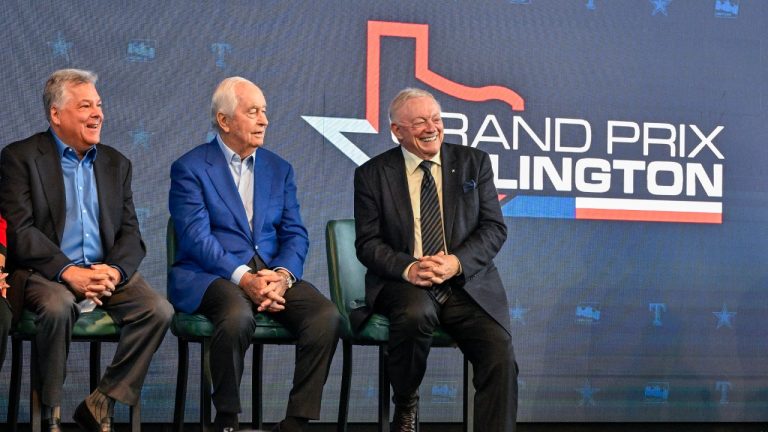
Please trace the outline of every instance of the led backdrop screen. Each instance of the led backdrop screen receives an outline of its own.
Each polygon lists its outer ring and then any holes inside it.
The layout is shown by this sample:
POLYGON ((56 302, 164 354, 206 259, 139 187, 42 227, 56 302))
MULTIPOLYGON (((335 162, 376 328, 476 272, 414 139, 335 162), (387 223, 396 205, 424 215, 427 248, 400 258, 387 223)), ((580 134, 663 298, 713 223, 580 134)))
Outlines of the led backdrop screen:
MULTIPOLYGON (((165 234, 170 164, 182 153, 214 136, 209 119, 210 96, 216 84, 226 76, 241 75, 261 85, 269 104, 267 147, 294 163, 303 214, 312 241, 305 277, 328 294, 323 227, 329 219, 352 218, 354 167, 394 145, 385 115, 390 98, 403 86, 430 89, 443 104, 447 141, 479 148, 491 154, 509 238, 496 260, 508 293, 514 345, 520 368, 520 421, 768 421, 767 302, 768 191, 765 173, 768 162, 768 2, 741 0, 573 0, 271 1, 4 2, 0 32, 2 53, 0 144, 5 145, 47 127, 40 98, 44 81, 53 69, 75 67, 96 70, 106 118, 102 138, 133 160, 135 202, 149 253, 140 270, 158 291, 165 292, 165 234)), ((421 391, 423 421, 460 421, 461 357, 457 350, 435 349, 421 391)), ((142 418, 148 422, 171 422, 177 346, 170 333, 155 357, 142 396, 142 418)), ((292 347, 266 347, 266 421, 282 418, 293 368, 292 347)), ((350 421, 375 421, 377 389, 375 349, 357 347, 350 421)), ((85 344, 74 344, 70 355, 65 416, 88 393, 85 344)), ((338 354, 326 387, 321 420, 334 421, 338 404, 341 358, 338 354)), ((197 421, 197 355, 194 348, 187 421, 197 421)), ((0 404, 5 405, 9 376, 9 364, 0 375, 0 404)), ((250 370, 243 379, 243 396, 249 394, 250 370)), ((244 422, 250 419, 250 400, 245 398, 244 422)), ((105 347, 104 363, 111 358, 113 348, 105 347)), ((29 408, 22 400, 22 420, 29 408)))

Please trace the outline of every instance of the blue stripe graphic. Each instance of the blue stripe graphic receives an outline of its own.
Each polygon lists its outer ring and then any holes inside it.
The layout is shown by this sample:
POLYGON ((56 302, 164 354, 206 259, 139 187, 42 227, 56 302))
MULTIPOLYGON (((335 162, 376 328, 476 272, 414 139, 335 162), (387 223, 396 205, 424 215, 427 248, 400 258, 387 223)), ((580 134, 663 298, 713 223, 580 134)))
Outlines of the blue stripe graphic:
POLYGON ((516 196, 502 207, 503 216, 516 217, 555 218, 568 219, 575 219, 575 198, 571 197, 524 196, 516 196))

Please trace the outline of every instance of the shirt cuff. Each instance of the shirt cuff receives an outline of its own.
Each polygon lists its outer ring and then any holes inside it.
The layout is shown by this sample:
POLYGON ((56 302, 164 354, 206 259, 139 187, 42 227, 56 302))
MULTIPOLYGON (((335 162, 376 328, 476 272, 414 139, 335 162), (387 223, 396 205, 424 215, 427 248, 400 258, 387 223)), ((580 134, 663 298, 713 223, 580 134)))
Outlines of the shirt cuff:
POLYGON ((408 277, 409 271, 412 266, 418 262, 419 261, 415 261, 411 263, 406 267, 401 276, 405 281, 409 281, 408 277))
POLYGON ((121 277, 121 284, 126 282, 127 281, 126 277, 126 273, 124 272, 120 266, 116 265, 111 265, 109 266, 115 269, 120 273, 121 277))
POLYGON ((230 278, 230 281, 236 285, 240 285, 240 282, 244 274, 249 272, 250 268, 246 265, 241 265, 235 269, 230 278))
POLYGON ((63 283, 62 274, 70 267, 74 266, 74 264, 72 263, 70 263, 60 270, 58 274, 57 273, 56 281, 60 283, 63 283))
POLYGON ((458 264, 458 269, 456 274, 457 276, 462 274, 463 272, 462 265, 458 257, 459 256, 453 255, 456 259, 458 264))
POLYGON ((290 278, 290 283, 291 285, 297 281, 296 277, 295 277, 291 271, 286 268, 282 267, 275 267, 272 271, 283 270, 288 273, 288 274, 290 278))

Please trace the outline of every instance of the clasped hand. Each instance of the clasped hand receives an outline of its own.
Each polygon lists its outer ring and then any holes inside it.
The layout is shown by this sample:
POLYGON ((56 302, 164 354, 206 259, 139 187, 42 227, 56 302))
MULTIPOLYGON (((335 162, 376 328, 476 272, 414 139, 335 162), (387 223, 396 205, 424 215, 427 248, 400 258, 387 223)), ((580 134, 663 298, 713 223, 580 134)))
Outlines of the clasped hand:
POLYGON ((408 275, 408 281, 414 285, 424 287, 428 287, 441 284, 448 280, 457 274, 459 270, 459 263, 457 258, 453 255, 446 255, 442 251, 435 255, 422 257, 409 268, 408 275))
POLYGON ((8 283, 6 281, 8 274, 3 271, 0 271, 0 296, 4 297, 4 299, 7 295, 7 290, 9 287, 8 283))
POLYGON ((241 287, 257 307, 257 311, 278 312, 285 309, 285 298, 283 297, 288 288, 287 282, 285 277, 279 273, 272 270, 264 269, 254 274, 250 273, 244 274, 240 282, 241 287))
POLYGON ((93 301, 98 305, 102 305, 101 297, 110 297, 120 283, 122 276, 118 270, 106 264, 94 264, 89 267, 70 266, 61 275, 62 280, 73 290, 78 294, 93 301))

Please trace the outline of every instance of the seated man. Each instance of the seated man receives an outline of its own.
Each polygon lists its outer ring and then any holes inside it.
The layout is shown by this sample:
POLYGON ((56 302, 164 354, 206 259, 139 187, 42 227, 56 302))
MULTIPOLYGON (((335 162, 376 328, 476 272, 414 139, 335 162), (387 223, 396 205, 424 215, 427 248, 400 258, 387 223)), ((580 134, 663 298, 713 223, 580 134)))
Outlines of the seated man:
POLYGON ((272 430, 287 432, 301 431, 310 419, 319 418, 322 391, 339 337, 340 319, 336 307, 312 285, 301 278, 308 247, 308 234, 301 221, 292 165, 263 147, 267 122, 265 97, 258 87, 244 78, 232 77, 222 81, 213 94, 211 106, 212 122, 219 132, 211 142, 197 146, 177 160, 171 167, 170 210, 179 242, 179 251, 169 277, 169 299, 179 311, 202 313, 215 324, 211 345, 211 368, 217 431, 238 430, 238 414, 241 410, 239 386, 243 372, 243 360, 255 329, 257 312, 264 312, 284 325, 298 336, 295 371, 285 419, 272 430))
MULTIPOLYGON (((354 205, 357 256, 366 267, 366 302, 370 310, 385 314, 390 320, 388 369, 393 391, 395 410, 392 431, 405 432, 415 431, 419 387, 425 372, 434 329, 439 323, 451 335, 474 368, 475 402, 474 431, 507 432, 514 430, 517 407, 517 372, 511 341, 507 297, 493 260, 506 239, 506 227, 498 201, 489 155, 474 148, 443 143, 443 128, 440 106, 430 93, 417 89, 405 89, 396 96, 390 106, 390 129, 401 145, 371 159, 356 170, 354 179, 355 199, 354 205)), ((357 324, 367 317, 361 308, 353 318, 357 324)))
POLYGON ((39 354, 36 366, 39 375, 46 430, 60 431, 62 391, 73 326, 83 308, 100 305, 122 329, 113 361, 107 368, 96 390, 77 407, 73 419, 86 431, 111 431, 114 401, 136 405, 153 354, 163 340, 173 314, 171 305, 149 286, 136 270, 146 253, 132 199, 130 161, 115 149, 99 142, 104 117, 95 84, 97 77, 91 72, 73 69, 55 71, 46 82, 43 99, 50 129, 9 145, 0 153, 0 211, 8 222, 9 270, 30 273, 24 286, 12 286, 13 290, 24 289, 24 306, 37 314, 36 346, 39 354))

